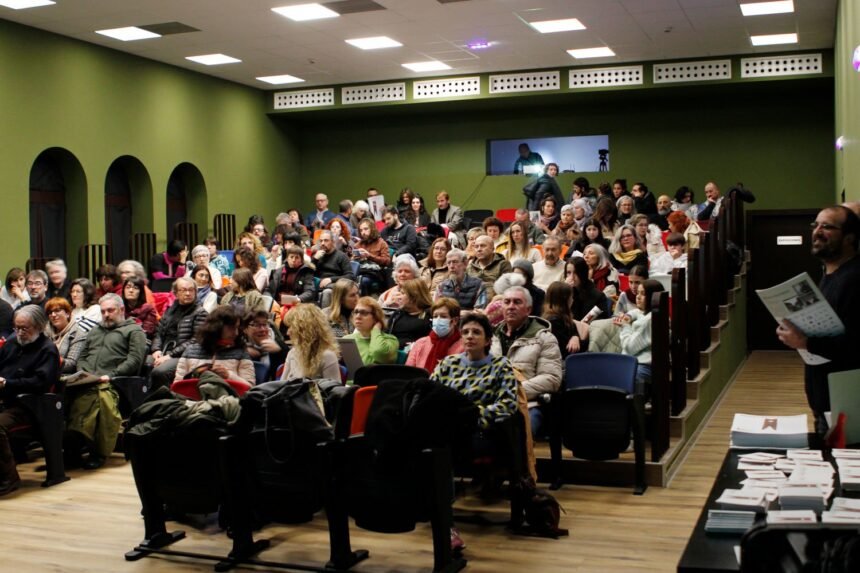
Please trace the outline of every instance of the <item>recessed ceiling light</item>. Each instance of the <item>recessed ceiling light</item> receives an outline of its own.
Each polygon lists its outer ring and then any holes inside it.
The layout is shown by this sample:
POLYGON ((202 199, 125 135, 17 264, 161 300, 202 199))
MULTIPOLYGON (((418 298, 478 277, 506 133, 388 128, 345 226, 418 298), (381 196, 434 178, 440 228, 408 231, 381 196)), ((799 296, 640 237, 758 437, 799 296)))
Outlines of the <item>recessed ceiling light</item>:
POLYGON ((442 62, 433 60, 435 61, 431 61, 408 63, 402 64, 402 66, 416 72, 425 72, 451 69, 450 66, 442 62))
POLYGON ((744 16, 750 16, 774 14, 785 13, 790 13, 794 12, 794 7, 793 0, 778 0, 774 1, 770 1, 750 3, 744 3, 740 4, 740 8, 744 16))
POLYGON ((473 50, 481 50, 490 48, 494 43, 489 41, 481 39, 483 40, 475 40, 470 42, 466 44, 466 48, 473 50))
POLYGON ((15 10, 51 5, 56 3, 52 0, 0 0, 0 6, 4 6, 15 10))
POLYGON ((567 50, 567 53, 571 55, 574 58, 580 59, 589 58, 608 57, 615 56, 615 52, 608 47, 596 47, 598 48, 578 49, 567 50))
POLYGON ((306 21, 319 19, 332 18, 340 16, 338 13, 317 3, 311 3, 297 5, 272 8, 273 11, 294 21, 306 21))
POLYGON ((241 62, 241 60, 219 53, 217 54, 212 54, 187 57, 185 58, 191 61, 209 66, 241 62))
POLYGON ((345 40, 345 42, 351 45, 364 50, 369 50, 385 48, 402 47, 401 43, 386 36, 379 36, 375 37, 371 37, 351 39, 345 40))
POLYGON ((102 30, 97 30, 96 33, 123 41, 131 41, 162 37, 161 35, 144 29, 132 26, 133 27, 127 27, 102 30))
POLYGON ((587 28, 576 18, 569 18, 571 19, 548 20, 528 23, 541 33, 551 33, 576 30, 583 30, 587 28))
POLYGON ((284 84, 293 83, 303 82, 306 80, 289 75, 277 75, 273 76, 257 77, 256 79, 261 81, 267 83, 274 85, 280 85, 284 84))
POLYGON ((790 33, 788 34, 781 34, 763 35, 751 36, 751 41, 753 46, 761 46, 798 43, 798 38, 796 33, 790 33))

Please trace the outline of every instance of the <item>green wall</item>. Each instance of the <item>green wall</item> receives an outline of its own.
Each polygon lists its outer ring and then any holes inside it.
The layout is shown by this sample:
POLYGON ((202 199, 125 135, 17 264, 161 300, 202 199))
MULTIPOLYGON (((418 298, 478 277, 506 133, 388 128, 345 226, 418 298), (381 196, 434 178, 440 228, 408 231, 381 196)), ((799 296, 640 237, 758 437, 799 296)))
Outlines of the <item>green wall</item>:
MULTIPOLYGON (((833 79, 825 77, 816 79, 784 80, 555 96, 510 102, 507 107, 495 101, 437 104, 420 113, 397 110, 320 113, 305 119, 296 114, 278 120, 300 124, 301 187, 309 193, 322 190, 334 198, 361 197, 368 186, 378 186, 389 199, 406 185, 428 197, 443 188, 450 192, 455 203, 472 208, 498 208, 523 205, 522 187, 526 179, 520 176, 486 176, 486 139, 538 137, 606 133, 610 139, 610 174, 583 173, 593 184, 618 177, 645 181, 655 193, 672 193, 682 184, 690 185, 702 201, 705 181, 715 179, 725 190, 740 180, 759 197, 753 208, 767 209, 817 206, 831 201, 833 185, 833 79)), ((566 196, 577 174, 562 174, 559 181, 566 196)))
POLYGON ((842 151, 836 153, 836 180, 835 184, 837 201, 841 201, 841 192, 845 191, 846 200, 860 201, 860 72, 854 70, 852 63, 854 50, 860 43, 860 6, 856 0, 840 0, 838 9, 835 50, 835 81, 836 135, 842 135, 846 142, 842 151))
POLYGON ((63 148, 72 154, 70 177, 78 181, 67 194, 69 258, 76 267, 76 246, 84 242, 104 243, 104 190, 106 170, 117 157, 134 156, 146 168, 152 191, 148 194, 145 183, 134 199, 135 230, 156 230, 163 245, 166 234, 166 185, 172 170, 185 161, 200 170, 206 187, 205 210, 199 200, 188 207, 203 232, 210 229, 215 212, 235 212, 241 228, 250 214, 276 212, 280 203, 288 203, 297 183, 298 152, 289 131, 278 127, 265 114, 265 93, 250 88, 0 20, 0 149, 0 187, 5 208, 0 209, 0 225, 8 242, 0 254, 0 269, 23 265, 29 254, 29 175, 34 159, 47 148, 63 148))

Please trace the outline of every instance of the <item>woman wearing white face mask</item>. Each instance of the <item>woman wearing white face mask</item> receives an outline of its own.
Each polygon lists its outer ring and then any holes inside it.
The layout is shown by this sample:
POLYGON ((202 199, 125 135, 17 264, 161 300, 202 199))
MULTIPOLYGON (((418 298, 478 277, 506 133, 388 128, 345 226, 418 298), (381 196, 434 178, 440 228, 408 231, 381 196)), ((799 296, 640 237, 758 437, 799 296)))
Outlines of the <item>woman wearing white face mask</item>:
POLYGON ((451 298, 441 297, 435 301, 431 307, 432 317, 432 331, 429 335, 419 339, 413 344, 406 361, 407 365, 422 368, 429 372, 433 372, 437 364, 446 356, 463 353, 463 345, 460 335, 459 329, 460 307, 457 301, 451 298))

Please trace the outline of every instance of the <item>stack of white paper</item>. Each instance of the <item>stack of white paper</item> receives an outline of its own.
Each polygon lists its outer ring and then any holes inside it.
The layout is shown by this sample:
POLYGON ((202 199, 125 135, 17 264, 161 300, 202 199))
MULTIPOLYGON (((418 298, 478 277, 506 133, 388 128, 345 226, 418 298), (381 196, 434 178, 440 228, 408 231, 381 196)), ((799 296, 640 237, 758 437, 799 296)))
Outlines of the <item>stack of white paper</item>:
POLYGON ((843 491, 856 491, 860 490, 860 450, 833 449, 833 454, 836 459, 839 472, 839 478, 843 491))
POLYGON ((744 533, 754 524, 756 513, 753 511, 710 510, 709 509, 705 529, 706 532, 730 533, 744 533))
POLYGON ((766 520, 768 525, 779 524, 816 524, 818 520, 815 512, 811 510, 777 510, 768 512, 766 520))
POLYGON ((774 469, 774 464, 784 459, 784 455, 780 454, 765 452, 752 452, 750 453, 742 454, 738 456, 738 470, 774 469))
POLYGON ((812 510, 819 513, 824 509, 826 501, 825 492, 818 484, 793 484, 789 483, 779 487, 779 502, 782 510, 812 510))
POLYGON ((762 490, 751 488, 741 490, 735 489, 726 489, 716 501, 725 510, 732 510, 751 511, 761 513, 766 512, 769 503, 766 497, 766 492, 762 490))
POLYGON ((738 448, 777 449, 802 448, 807 447, 807 415, 785 416, 760 416, 737 413, 734 418, 731 430, 731 446, 738 448))
POLYGON ((822 512, 822 522, 829 524, 844 524, 860 526, 860 500, 838 497, 833 499, 830 511, 822 512))

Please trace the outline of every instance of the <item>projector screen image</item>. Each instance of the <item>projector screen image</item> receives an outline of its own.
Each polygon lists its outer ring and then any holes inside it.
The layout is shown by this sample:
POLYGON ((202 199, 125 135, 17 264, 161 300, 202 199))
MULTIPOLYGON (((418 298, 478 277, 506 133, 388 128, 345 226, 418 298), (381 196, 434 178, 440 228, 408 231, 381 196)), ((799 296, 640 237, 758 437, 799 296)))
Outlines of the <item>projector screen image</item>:
POLYGON ((560 172, 600 172, 609 170, 609 135, 584 136, 494 140, 488 140, 488 175, 500 175, 521 174, 532 175, 541 173, 546 163, 557 163, 560 172))

